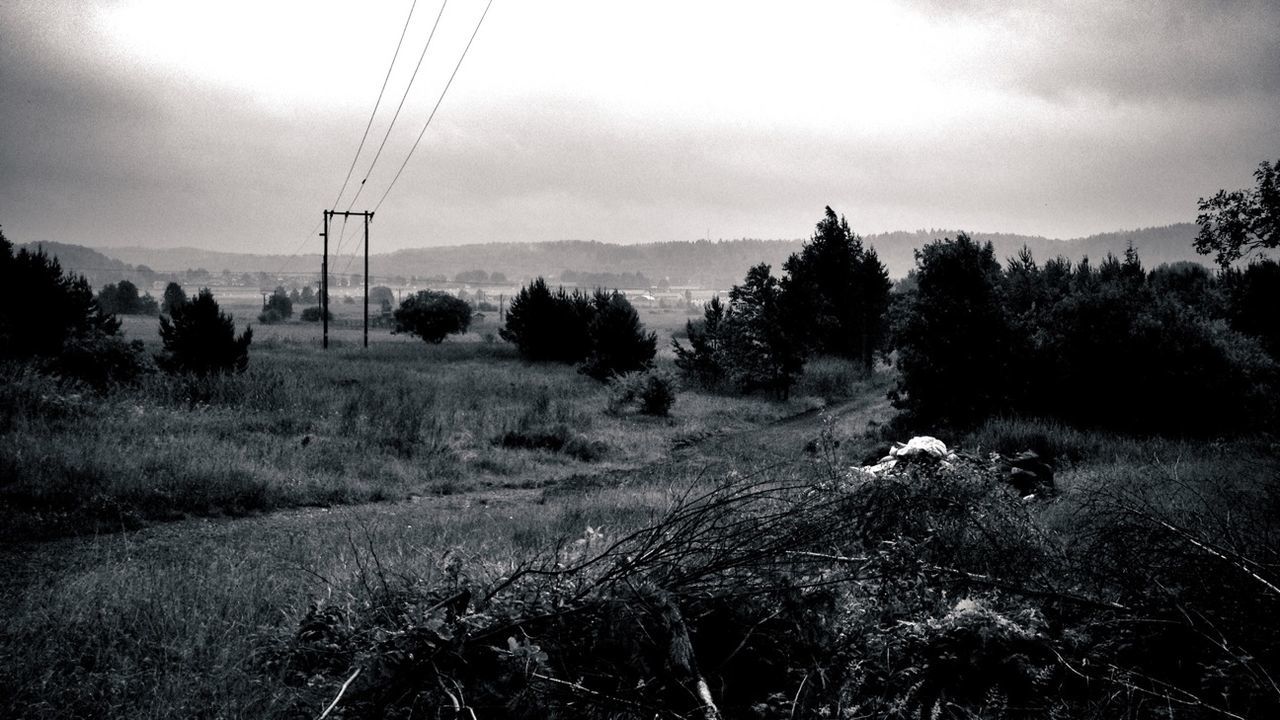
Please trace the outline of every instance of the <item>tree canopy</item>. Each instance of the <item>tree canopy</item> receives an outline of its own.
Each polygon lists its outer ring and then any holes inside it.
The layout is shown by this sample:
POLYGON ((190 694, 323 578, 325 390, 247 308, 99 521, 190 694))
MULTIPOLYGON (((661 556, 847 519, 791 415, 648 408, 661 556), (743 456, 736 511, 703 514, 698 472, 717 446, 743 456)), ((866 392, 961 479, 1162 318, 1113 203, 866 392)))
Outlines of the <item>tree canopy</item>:
POLYGON ((211 291, 205 288, 185 304, 174 307, 169 315, 161 315, 159 331, 165 351, 159 358, 162 366, 171 371, 206 375, 230 372, 244 372, 248 363, 248 348, 252 340, 252 329, 248 327, 237 338, 233 318, 221 311, 211 291))
POLYGON ((1280 175, 1280 160, 1273 164, 1264 160, 1255 172, 1256 188, 1231 191, 1221 190, 1208 199, 1200 198, 1197 222, 1201 229, 1195 241, 1195 249, 1202 254, 1216 254, 1215 261, 1224 268, 1256 251, 1274 249, 1280 246, 1280 175))
POLYGON ((422 290, 404 300, 394 313, 395 331, 407 333, 419 337, 428 343, 439 344, 450 334, 465 333, 470 326, 473 313, 468 303, 445 292, 422 290))

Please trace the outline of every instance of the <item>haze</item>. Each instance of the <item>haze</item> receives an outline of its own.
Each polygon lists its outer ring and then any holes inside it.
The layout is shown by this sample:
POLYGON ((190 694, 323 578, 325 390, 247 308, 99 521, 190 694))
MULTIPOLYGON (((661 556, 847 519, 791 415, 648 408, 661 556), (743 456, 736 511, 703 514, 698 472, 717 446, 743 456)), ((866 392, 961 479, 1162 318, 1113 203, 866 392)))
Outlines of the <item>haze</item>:
MULTIPOLYGON (((451 0, 387 144, 353 210, 371 209, 386 192, 373 226, 374 250, 479 242, 587 239, 624 243, 711 238, 806 236, 829 203, 861 233, 939 227, 1065 237, 1192 220, 1197 199, 1221 187, 1245 187, 1259 161, 1280 157, 1280 8, 1269 2, 1014 3, 880 2, 617 2, 496 0, 437 115, 398 182, 386 193, 484 9, 484 1, 451 0)), ((315 227, 343 184, 412 2, 9 1, 0 7, 0 224, 13 242, 57 241, 100 247, 133 245, 276 253, 318 250, 315 227)), ((352 183, 335 207, 345 210, 396 108, 441 4, 420 0, 352 183)))

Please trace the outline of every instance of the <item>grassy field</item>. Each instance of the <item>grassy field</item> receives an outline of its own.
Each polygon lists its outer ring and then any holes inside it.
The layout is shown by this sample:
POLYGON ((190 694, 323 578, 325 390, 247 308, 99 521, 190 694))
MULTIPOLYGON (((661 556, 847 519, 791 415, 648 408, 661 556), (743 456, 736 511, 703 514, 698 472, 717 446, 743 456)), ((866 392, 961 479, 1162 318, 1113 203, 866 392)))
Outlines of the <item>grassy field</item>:
MULTIPOLYGON (((8 681, 0 708, 7 716, 40 718, 317 717, 350 671, 345 663, 299 676, 280 661, 304 621, 321 611, 353 629, 349 647, 365 647, 407 619, 386 616, 389 598, 431 598, 439 588, 486 585, 594 536, 614 538, 661 518, 692 492, 761 477, 823 488, 883 440, 877 427, 888 419, 888 373, 864 379, 847 362, 814 360, 790 402, 682 392, 669 419, 609 414, 607 388, 567 367, 523 364, 506 344, 485 339, 485 328, 435 347, 380 331, 372 348, 359 348, 359 327, 335 326, 333 349, 322 351, 314 325, 256 326, 250 371, 239 377, 196 382, 157 375, 135 389, 98 398, 27 372, 5 377, 0 452, 6 536, 0 604, 8 621, 0 632, 0 676, 8 681), (508 447, 498 441, 509 435, 564 437, 560 450, 508 447)), ((1277 449, 1263 440, 1197 441, 1112 436, 1041 421, 1004 419, 950 440, 977 455, 1035 449, 1057 466, 1058 496, 1016 508, 1030 520, 1036 550, 1060 558, 1042 568, 1055 592, 1088 593, 1132 607, 1170 573, 1189 588, 1201 577, 1211 586, 1236 570, 1185 542, 1156 546, 1162 525, 1113 523, 1116 508, 1134 508, 1198 541, 1266 562, 1275 548, 1277 449), (1178 561, 1158 565, 1171 546, 1178 561)), ((890 619, 863 627, 874 640, 889 628, 932 627, 954 603, 951 585, 933 586, 916 569, 892 579, 885 596, 864 588, 850 596, 862 613, 890 619), (907 613, 915 601, 943 614, 933 619, 907 613)), ((126 331, 154 344, 154 319, 130 318, 126 331)), ((981 504, 963 512, 964 521, 1003 518, 981 504)), ((1163 624, 1178 621, 1176 606, 1165 617, 1158 604, 1140 609, 1163 624)), ((919 548, 946 543, 950 525, 940 525, 919 548)), ((901 502, 886 517, 911 521, 901 502)), ((1227 653, 1223 669, 1248 661, 1227 653)), ((986 603, 1002 597, 969 588, 986 603)), ((1014 557, 987 558, 1011 567, 1014 557)))
MULTIPOLYGON (((145 521, 195 515, 243 514, 291 506, 320 506, 443 495, 486 487, 537 487, 571 475, 637 467, 659 460, 675 443, 757 425, 821 405, 840 392, 829 380, 854 376, 852 368, 829 361, 816 363, 811 377, 818 396, 801 394, 787 403, 685 391, 668 419, 606 413, 610 388, 565 367, 520 362, 511 346, 491 336, 494 328, 484 321, 470 333, 435 346, 377 329, 367 349, 360 346, 360 327, 336 325, 328 352, 320 348, 315 324, 256 325, 249 370, 240 376, 199 379, 155 374, 138 387, 97 398, 29 373, 6 384, 5 434, 0 438, 0 466, 10 479, 0 494, 9 538, 138 526, 145 521)), ((126 318, 125 333, 156 347, 155 318, 126 318)))

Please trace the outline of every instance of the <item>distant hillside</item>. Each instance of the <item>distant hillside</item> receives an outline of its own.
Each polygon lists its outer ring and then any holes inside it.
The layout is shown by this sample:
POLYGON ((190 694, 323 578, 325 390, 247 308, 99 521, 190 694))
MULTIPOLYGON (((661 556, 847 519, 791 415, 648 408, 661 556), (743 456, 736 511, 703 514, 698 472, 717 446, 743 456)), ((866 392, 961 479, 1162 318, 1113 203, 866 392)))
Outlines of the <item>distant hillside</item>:
MULTIPOLYGON (((639 273, 656 283, 665 278, 673 285, 723 288, 740 281, 749 266, 762 262, 770 263, 779 274, 782 262, 802 245, 803 240, 771 240, 745 239, 715 241, 699 240, 630 245, 618 245, 592 241, 562 241, 539 243, 497 243, 410 249, 371 255, 369 268, 376 281, 391 283, 398 279, 453 278, 459 273, 474 270, 501 273, 515 283, 541 275, 557 281, 566 270, 575 273, 639 273)), ((1069 240, 999 233, 971 233, 976 240, 992 242, 1001 260, 1014 256, 1025 244, 1041 262, 1060 254, 1074 261, 1086 255, 1096 261, 1111 253, 1120 255, 1131 242, 1149 268, 1166 262, 1191 261, 1209 265, 1208 258, 1195 254, 1192 245, 1197 226, 1185 223, 1167 226, 1101 234, 1069 240)), ((320 255, 286 256, 224 253, 186 248, 153 249, 123 248, 106 251, 125 263, 143 263, 164 273, 200 268, 215 274, 223 272, 318 275, 320 255)), ((956 236, 954 229, 872 234, 864 239, 878 251, 893 277, 903 277, 914 265, 914 250, 935 239, 956 236)), ((331 261, 331 273, 347 275, 362 271, 362 261, 346 255, 331 261)))
POLYGON ((35 242, 20 246, 32 251, 43 249, 46 254, 56 258, 64 271, 84 275, 94 289, 98 290, 105 284, 118 282, 124 278, 133 282, 145 291, 149 289, 156 276, 148 266, 128 264, 119 259, 107 256, 96 250, 82 246, 55 242, 35 242))

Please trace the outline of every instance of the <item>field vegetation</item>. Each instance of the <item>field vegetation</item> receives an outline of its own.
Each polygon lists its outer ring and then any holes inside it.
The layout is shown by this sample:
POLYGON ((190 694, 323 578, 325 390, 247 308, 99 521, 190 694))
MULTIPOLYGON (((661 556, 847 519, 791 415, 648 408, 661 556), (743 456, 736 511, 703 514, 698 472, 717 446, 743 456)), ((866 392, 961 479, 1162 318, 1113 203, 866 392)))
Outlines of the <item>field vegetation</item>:
MULTIPOLYGON (((1136 252, 1101 262, 994 258, 992 247, 963 237, 935 241, 918 252, 916 272, 889 297, 882 265, 829 208, 808 246, 786 263, 780 280, 759 264, 698 322, 661 328, 667 352, 622 295, 555 292, 537 280, 503 322, 472 315, 465 332, 438 343, 393 342, 383 329, 370 349, 357 346, 358 328, 337 320, 332 350, 317 347, 314 325, 286 320, 238 337, 230 319, 205 290, 207 323, 248 360, 203 370, 172 362, 173 330, 157 337, 155 320, 104 316, 82 281, 64 278, 40 256, 5 253, 0 260, 42 270, 34 290, 65 299, 61 322, 3 365, 0 455, 7 566, 0 672, 9 682, 0 708, 13 717, 674 718, 1268 718, 1280 715, 1280 538, 1274 328, 1252 303, 1274 292, 1274 262, 1213 274, 1189 268, 1144 269, 1136 252), (133 370, 94 378, 62 360, 70 348, 133 370), (915 455, 890 442, 927 431, 932 438, 915 455), (537 332, 576 332, 572 353, 537 332), (1019 461, 1047 471, 1022 485, 1019 461), (820 316, 787 322, 798 307, 820 316)), ((1247 234, 1201 219, 1209 244, 1229 259, 1272 241, 1264 221, 1227 205, 1275 198, 1269 187, 1208 202, 1201 210, 1253 218, 1247 234)), ((0 306, 0 332, 19 339, 31 325, 0 306)), ((177 328, 183 305, 166 292, 164 315, 177 328)))

